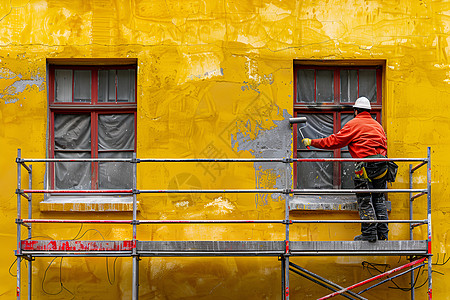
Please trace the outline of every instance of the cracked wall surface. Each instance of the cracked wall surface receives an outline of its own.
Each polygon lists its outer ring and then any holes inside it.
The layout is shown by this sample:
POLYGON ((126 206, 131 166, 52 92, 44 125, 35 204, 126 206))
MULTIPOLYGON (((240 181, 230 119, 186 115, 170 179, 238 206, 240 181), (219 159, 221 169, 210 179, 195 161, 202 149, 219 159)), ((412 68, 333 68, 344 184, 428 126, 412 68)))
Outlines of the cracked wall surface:
MULTIPOLYGON (((13 0, 0 2, 0 140, 2 146, 0 162, 1 214, 2 259, 0 295, 5 298, 14 298, 16 279, 7 272, 15 257, 13 251, 16 246, 16 164, 17 147, 27 158, 44 158, 47 153, 48 123, 47 59, 74 59, 95 60, 137 58, 137 157, 142 158, 221 158, 290 157, 292 153, 292 133, 287 120, 294 112, 293 60, 365 60, 384 60, 382 124, 388 134, 389 157, 425 157, 427 145, 432 147, 433 241, 434 262, 440 262, 449 248, 448 235, 450 231, 448 195, 450 135, 449 105, 450 85, 449 35, 450 23, 450 3, 446 1, 406 1, 402 0, 372 1, 174 0, 76 0, 13 0)), ((280 263, 275 259, 258 258, 145 258, 141 261, 140 294, 143 299, 280 299, 280 263)), ((68 258, 52 260, 44 258, 33 262, 34 299, 129 299, 131 294, 131 259, 68 258)), ((284 164, 240 163, 158 164, 139 165, 138 187, 142 189, 224 189, 283 188, 293 183, 284 164)), ((192 194, 172 195, 139 195, 141 219, 283 219, 286 198, 282 195, 192 194)), ((260 224, 251 226, 147 225, 139 227, 138 240, 284 240, 284 226, 260 224)), ((324 257, 292 259, 298 264, 345 287, 370 276, 370 270, 360 267, 363 260, 394 266, 400 265, 398 258, 324 257)), ((100 240, 131 239, 130 226, 97 226, 61 224, 53 226, 36 225, 33 234, 41 239, 70 239, 84 235, 81 239, 100 240)), ((352 240, 359 230, 357 224, 291 226, 291 240, 352 240)), ((33 197, 33 213, 35 218, 130 219, 130 213, 91 213, 41 212, 39 206, 42 196, 33 197)), ((322 289, 298 277, 291 276, 291 295, 292 299, 315 299, 325 294, 322 289)), ((445 265, 435 267, 441 274, 433 275, 434 295, 437 299, 450 299, 450 287, 446 284, 449 271, 445 265)), ((290 217, 300 219, 358 219, 356 213, 295 212, 290 217)), ((407 219, 409 210, 407 194, 391 196, 392 205, 391 219, 407 219)), ((408 296, 406 292, 382 286, 367 293, 369 299, 401 299, 408 296)), ((392 223, 389 239, 398 240, 409 238, 408 226, 392 223)), ((43 188, 45 168, 42 164, 33 164, 34 189, 43 188)), ((408 165, 402 163, 394 188, 408 188, 408 165)), ((425 218, 425 200, 415 201, 415 218, 425 218)), ((414 181, 418 188, 425 186, 426 172, 421 170, 414 181)), ((426 229, 416 228, 415 239, 426 239, 426 229)), ((416 294, 418 299, 426 299, 426 287, 421 287, 416 294)), ((400 286, 408 286, 408 277, 397 280, 400 286)), ((425 275, 420 275, 418 284, 425 281, 425 275)))

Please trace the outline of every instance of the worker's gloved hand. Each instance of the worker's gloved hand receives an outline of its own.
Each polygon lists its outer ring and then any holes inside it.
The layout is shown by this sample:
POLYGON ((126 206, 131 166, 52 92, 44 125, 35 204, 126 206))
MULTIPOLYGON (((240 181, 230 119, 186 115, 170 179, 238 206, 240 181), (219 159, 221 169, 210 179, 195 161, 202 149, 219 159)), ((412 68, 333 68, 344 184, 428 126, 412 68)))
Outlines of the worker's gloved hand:
POLYGON ((302 139, 302 141, 306 148, 307 147, 311 145, 311 139, 307 138, 303 138, 305 139, 302 139))

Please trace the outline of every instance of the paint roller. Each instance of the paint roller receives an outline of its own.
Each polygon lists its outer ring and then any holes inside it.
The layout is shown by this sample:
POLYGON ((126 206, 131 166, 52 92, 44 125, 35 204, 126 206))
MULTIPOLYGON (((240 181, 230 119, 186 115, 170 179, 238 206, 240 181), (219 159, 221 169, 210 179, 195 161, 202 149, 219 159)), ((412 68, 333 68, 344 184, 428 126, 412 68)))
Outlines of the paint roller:
MULTIPOLYGON (((297 117, 293 118, 289 118, 289 122, 291 125, 292 126, 294 124, 306 124, 307 120, 307 118, 305 117, 297 117)), ((298 127, 298 130, 303 139, 305 138, 301 130, 302 127, 298 127)), ((310 150, 310 148, 311 147, 307 146, 307 149, 310 150)))

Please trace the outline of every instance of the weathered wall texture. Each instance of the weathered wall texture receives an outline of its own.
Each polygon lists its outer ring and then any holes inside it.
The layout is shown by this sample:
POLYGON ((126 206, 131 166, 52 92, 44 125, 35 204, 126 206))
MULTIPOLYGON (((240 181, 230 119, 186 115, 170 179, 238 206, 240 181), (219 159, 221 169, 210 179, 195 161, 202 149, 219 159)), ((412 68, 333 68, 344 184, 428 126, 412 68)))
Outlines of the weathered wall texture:
MULTIPOLYGON (((47 87, 46 60, 52 58, 138 58, 137 156, 141 158, 264 157, 288 157, 292 155, 292 137, 286 120, 293 112, 293 59, 343 60, 386 60, 383 100, 383 123, 389 138, 389 156, 394 157, 425 157, 427 145, 432 147, 433 188, 433 251, 442 259, 449 248, 447 237, 450 230, 448 197, 450 134, 449 116, 450 74, 449 47, 450 1, 371 1, 185 0, 112 0, 63 1, 59 0, 13 0, 0 2, 0 171, 0 230, 1 242, 0 295, 7 300, 15 296, 15 280, 8 272, 15 248, 16 166, 14 162, 18 147, 28 159, 46 157, 47 121, 47 87)), ((250 258, 144 258, 141 262, 140 293, 143 299, 281 299, 280 266, 276 259, 250 258)), ((46 270, 51 259, 36 259, 34 274, 34 299, 131 299, 131 259, 77 258, 59 258, 46 270)), ((229 164, 140 165, 137 186, 142 189, 171 188, 284 188, 284 173, 279 165, 229 164)), ((261 195, 201 195, 139 196, 142 219, 283 219, 284 197, 261 195)), ((145 226, 140 225, 138 240, 283 240, 284 229, 277 226, 145 226)), ((293 259, 296 263, 345 286, 371 276, 370 271, 361 267, 362 260, 396 266, 406 258, 332 258, 293 259)), ((351 240, 358 231, 358 225, 324 226, 313 225, 291 227, 292 240, 351 240)), ((72 239, 81 230, 78 225, 36 226, 34 235, 42 239, 72 239)), ((92 213, 40 213, 39 206, 40 196, 34 196, 34 216, 42 218, 130 218, 130 214, 92 213)), ((293 275, 291 279, 291 295, 293 299, 315 299, 325 293, 323 289, 293 275)), ((434 295, 436 299, 449 299, 448 266, 436 266, 434 278, 434 295)), ((129 227, 105 226, 95 227, 108 240, 129 239, 131 235, 129 227)), ((407 293, 386 286, 374 289, 367 297, 371 299, 400 299, 408 297, 407 293)), ((393 196, 391 219, 405 219, 408 215, 407 196, 393 196)), ((355 213, 309 213, 296 213, 295 218, 357 218, 355 213)), ((408 231, 405 225, 391 225, 391 239, 408 239, 408 231)), ((45 169, 41 164, 34 167, 34 188, 41 188, 45 169)), ((407 188, 407 167, 403 164, 395 187, 407 188)), ((83 238, 102 239, 98 231, 90 230, 83 238)), ((426 299, 426 286, 417 291, 417 299, 426 299)), ((426 174, 422 171, 416 182, 423 185, 426 174)), ((417 201, 417 211, 426 209, 422 199, 417 201)), ((409 277, 396 281, 403 287, 407 286, 409 277)), ((424 238, 425 234, 418 229, 416 238, 424 238)), ((94 227, 84 225, 82 232, 94 227)), ((421 275, 418 285, 427 278, 421 275)), ((422 212, 416 218, 426 218, 422 212)))

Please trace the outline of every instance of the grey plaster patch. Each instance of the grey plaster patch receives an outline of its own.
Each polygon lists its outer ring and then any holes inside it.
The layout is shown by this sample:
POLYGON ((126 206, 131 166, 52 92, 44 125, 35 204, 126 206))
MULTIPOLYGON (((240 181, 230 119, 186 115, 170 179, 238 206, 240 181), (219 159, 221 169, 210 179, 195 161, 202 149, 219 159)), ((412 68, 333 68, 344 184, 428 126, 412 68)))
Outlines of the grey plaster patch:
MULTIPOLYGON (((273 121, 274 125, 271 129, 263 129, 260 125, 256 124, 256 138, 251 138, 249 132, 239 132, 231 135, 232 148, 236 148, 237 152, 244 151, 248 151, 256 158, 292 158, 292 153, 291 149, 292 141, 292 129, 289 123, 290 114, 284 108, 283 113, 284 120, 278 121, 273 121)), ((271 188, 282 189, 291 188, 292 184, 292 164, 272 162, 267 163, 257 162, 254 163, 256 179, 256 188, 271 188), (275 176, 275 185, 271 187, 266 186, 267 180, 261 177, 266 175, 270 173, 273 180, 275 176)), ((278 199, 280 194, 272 194, 271 199, 278 199)), ((286 199, 286 195, 281 194, 281 197, 286 199)), ((262 205, 266 204, 263 199, 262 205)), ((252 122, 249 120, 246 122, 252 122)))
MULTIPOLYGON (((14 83, 4 89, 2 93, 0 93, 0 98, 9 98, 13 96, 15 96, 23 92, 24 92, 27 87, 37 86, 39 88, 39 92, 45 89, 44 83, 45 79, 44 77, 40 77, 37 75, 33 77, 30 78, 32 79, 27 79, 15 81, 14 83)), ((11 103, 15 103, 13 102, 8 102, 11 103)))
POLYGON ((17 77, 21 79, 22 77, 22 75, 14 73, 14 72, 7 68, 0 68, 0 79, 13 79, 17 77))

